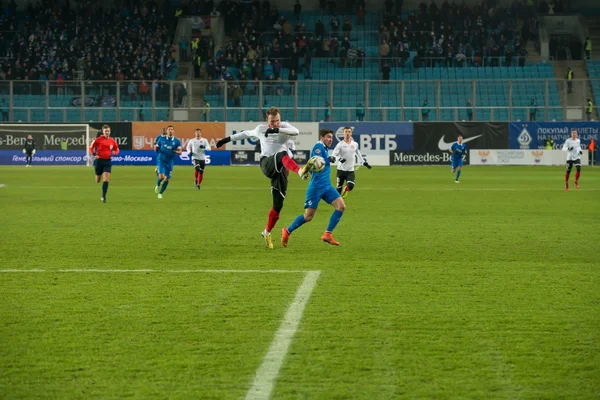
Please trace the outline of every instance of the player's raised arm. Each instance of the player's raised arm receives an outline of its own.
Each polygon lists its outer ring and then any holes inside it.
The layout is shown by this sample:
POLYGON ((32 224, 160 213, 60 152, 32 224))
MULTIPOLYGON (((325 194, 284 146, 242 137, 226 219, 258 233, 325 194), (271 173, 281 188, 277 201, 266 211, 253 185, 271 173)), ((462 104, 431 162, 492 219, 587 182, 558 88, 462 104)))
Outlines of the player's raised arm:
POLYGON ((260 125, 255 128, 255 129, 247 131, 243 131, 230 136, 226 136, 225 138, 219 140, 216 144, 216 148, 219 148, 223 146, 223 145, 232 141, 242 140, 247 139, 251 137, 257 137, 258 135, 260 125))
POLYGON ((279 129, 279 134, 284 134, 290 136, 295 136, 299 135, 299 130, 295 127, 288 123, 282 123, 282 125, 279 129))

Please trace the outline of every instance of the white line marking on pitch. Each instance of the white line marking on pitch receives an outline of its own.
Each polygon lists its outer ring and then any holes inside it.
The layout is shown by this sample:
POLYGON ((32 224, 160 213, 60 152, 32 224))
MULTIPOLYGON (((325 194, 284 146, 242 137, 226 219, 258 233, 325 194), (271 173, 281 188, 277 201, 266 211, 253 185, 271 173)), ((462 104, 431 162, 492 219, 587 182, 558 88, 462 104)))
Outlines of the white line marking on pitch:
POLYGON ((308 273, 316 271, 296 270, 201 270, 168 270, 146 269, 63 269, 55 270, 33 269, 19 270, 21 269, 0 269, 0 273, 308 273))
POLYGON ((309 271, 299 288, 294 299, 290 305, 282 322, 271 343, 267 353, 257 371, 251 386, 246 395, 246 400, 254 400, 269 399, 280 370, 291 343, 302 317, 304 309, 307 303, 319 277, 321 271, 309 271))

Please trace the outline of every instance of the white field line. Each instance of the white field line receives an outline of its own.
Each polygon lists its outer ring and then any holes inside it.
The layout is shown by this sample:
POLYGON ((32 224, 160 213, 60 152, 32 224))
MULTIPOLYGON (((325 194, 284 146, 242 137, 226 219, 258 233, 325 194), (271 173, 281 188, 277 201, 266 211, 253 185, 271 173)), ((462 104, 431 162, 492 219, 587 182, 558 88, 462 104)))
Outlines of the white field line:
POLYGON ((279 273, 305 273, 305 277, 288 309, 280 326, 276 333, 262 362, 256 373, 251 386, 246 395, 247 400, 264 400, 269 399, 280 370, 294 336, 301 321, 304 309, 307 304, 319 277, 321 271, 281 270, 171 270, 141 269, 137 270, 123 269, 100 270, 90 269, 66 269, 56 270, 34 269, 21 270, 17 269, 2 269, 0 273, 279 273))
POLYGON ((274 337, 264 358, 245 397, 246 400, 265 400, 269 399, 280 370, 294 336, 302 317, 304 309, 317 282, 321 271, 309 271, 299 288, 294 299, 290 305, 280 326, 274 337))
POLYGON ((293 270, 220 270, 216 269, 210 270, 169 270, 147 269, 62 269, 56 270, 34 269, 0 269, 0 273, 175 273, 173 274, 182 273, 302 273, 321 272, 319 271, 293 270))

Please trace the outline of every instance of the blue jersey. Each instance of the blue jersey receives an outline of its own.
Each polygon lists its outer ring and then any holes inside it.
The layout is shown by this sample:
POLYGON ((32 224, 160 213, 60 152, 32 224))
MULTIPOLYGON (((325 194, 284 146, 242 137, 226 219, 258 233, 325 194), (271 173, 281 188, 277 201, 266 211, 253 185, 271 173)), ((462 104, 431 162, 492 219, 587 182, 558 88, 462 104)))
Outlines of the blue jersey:
POLYGON ((315 144, 311 152, 311 157, 316 156, 322 157, 325 161, 325 166, 322 171, 318 172, 311 172, 312 176, 308 188, 326 188, 331 186, 330 175, 330 162, 328 158, 328 150, 322 142, 317 142, 319 143, 315 144))
POLYGON ((162 163, 173 163, 174 157, 177 154, 172 151, 182 146, 180 140, 175 137, 170 138, 167 136, 157 138, 157 143, 159 150, 158 157, 158 161, 162 163))
POLYGON ((464 144, 459 144, 457 142, 453 143, 451 147, 452 153, 452 158, 457 159, 462 159, 462 157, 467 151, 467 146, 464 144))

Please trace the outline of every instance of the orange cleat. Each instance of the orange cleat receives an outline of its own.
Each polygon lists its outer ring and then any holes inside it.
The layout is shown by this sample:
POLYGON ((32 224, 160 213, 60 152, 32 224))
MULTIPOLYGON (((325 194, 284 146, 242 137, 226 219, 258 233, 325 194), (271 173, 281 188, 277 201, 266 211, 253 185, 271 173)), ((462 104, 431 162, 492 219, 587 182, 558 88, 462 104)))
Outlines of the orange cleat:
POLYGON ((287 247, 290 234, 289 233, 286 227, 282 229, 282 233, 281 242, 283 247, 287 247))
POLYGON ((340 243, 335 240, 330 232, 326 232, 322 235, 321 240, 323 241, 333 245, 338 246, 340 243))
POLYGON ((580 187, 578 183, 578 181, 573 182, 575 183, 575 186, 578 190, 580 187))
POLYGON ((569 190, 569 186, 567 182, 565 185, 565 190, 569 191, 567 190, 569 190))

